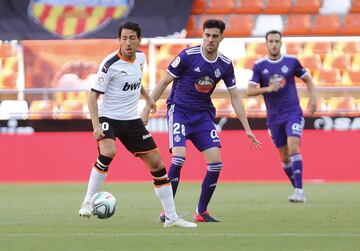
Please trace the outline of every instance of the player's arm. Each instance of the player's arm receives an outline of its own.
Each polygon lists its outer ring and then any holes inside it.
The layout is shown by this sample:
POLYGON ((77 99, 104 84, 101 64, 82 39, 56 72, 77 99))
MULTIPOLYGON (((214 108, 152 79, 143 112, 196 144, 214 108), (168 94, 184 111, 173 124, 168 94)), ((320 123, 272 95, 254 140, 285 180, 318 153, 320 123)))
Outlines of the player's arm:
POLYGON ((316 111, 317 107, 317 97, 315 87, 312 79, 310 75, 309 74, 305 74, 301 79, 303 80, 306 85, 308 91, 310 95, 309 102, 309 109, 311 114, 312 114, 316 111))
POLYGON ((280 84, 276 83, 270 85, 265 87, 257 87, 257 85, 252 82, 250 83, 249 84, 247 90, 247 96, 255 96, 278 91, 280 87, 280 84))
POLYGON ((97 92, 93 90, 92 89, 89 93, 88 98, 88 105, 90 116, 92 122, 93 130, 93 134, 95 139, 98 140, 105 136, 101 128, 99 120, 98 112, 98 108, 97 101, 99 97, 100 93, 97 92))
MULTIPOLYGON (((155 102, 159 99, 164 92, 168 85, 175 79, 172 75, 167 72, 166 72, 164 76, 160 81, 158 84, 151 93, 150 96, 151 99, 155 102)), ((141 114, 141 118, 146 126, 146 123, 147 125, 150 109, 151 108, 147 105, 146 104, 141 114)))
POLYGON ((154 101, 149 95, 143 86, 141 86, 141 94, 144 98, 146 101, 146 106, 148 106, 149 107, 151 112, 154 113, 156 112, 157 106, 156 108, 156 103, 154 101))
POLYGON ((245 130, 247 135, 250 139, 251 140, 251 144, 255 146, 256 148, 260 148, 262 144, 261 142, 257 140, 251 129, 247 119, 244 107, 242 100, 242 98, 237 88, 230 88, 232 89, 228 89, 230 95, 231 103, 237 116, 241 122, 245 130))

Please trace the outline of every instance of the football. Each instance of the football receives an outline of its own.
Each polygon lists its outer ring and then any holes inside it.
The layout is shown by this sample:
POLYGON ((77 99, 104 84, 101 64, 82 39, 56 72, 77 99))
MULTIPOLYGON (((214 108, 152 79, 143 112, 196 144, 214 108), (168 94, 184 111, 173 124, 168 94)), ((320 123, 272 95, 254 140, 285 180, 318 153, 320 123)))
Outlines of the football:
POLYGON ((92 214, 98 218, 101 219, 105 219, 109 218, 114 215, 115 211, 116 211, 117 203, 116 199, 111 193, 104 191, 96 193, 91 199, 90 202, 92 210, 92 214))

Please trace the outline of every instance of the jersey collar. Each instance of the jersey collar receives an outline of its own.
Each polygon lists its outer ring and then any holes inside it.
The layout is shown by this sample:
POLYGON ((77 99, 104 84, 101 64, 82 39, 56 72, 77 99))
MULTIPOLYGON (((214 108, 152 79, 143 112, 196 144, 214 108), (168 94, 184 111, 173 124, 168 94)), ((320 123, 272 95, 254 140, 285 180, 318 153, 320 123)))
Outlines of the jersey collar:
POLYGON ((134 63, 134 62, 136 59, 136 53, 134 59, 132 60, 125 57, 120 54, 120 49, 117 53, 117 55, 120 59, 129 63, 134 63))
POLYGON ((212 60, 207 59, 205 55, 203 53, 203 47, 201 44, 200 49, 200 51, 202 56, 204 60, 210 63, 212 63, 216 62, 219 56, 219 52, 217 50, 217 54, 215 59, 211 61, 212 60))
POLYGON ((266 60, 270 63, 274 63, 272 64, 279 63, 281 60, 282 62, 283 56, 282 54, 279 59, 275 60, 272 60, 268 58, 270 57, 266 57, 266 60))

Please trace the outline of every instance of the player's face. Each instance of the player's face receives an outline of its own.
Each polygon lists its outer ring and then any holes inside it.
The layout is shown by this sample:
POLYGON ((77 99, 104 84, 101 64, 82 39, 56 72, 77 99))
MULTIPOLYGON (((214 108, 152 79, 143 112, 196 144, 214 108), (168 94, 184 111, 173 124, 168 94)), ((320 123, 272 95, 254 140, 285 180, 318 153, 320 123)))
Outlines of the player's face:
POLYGON ((271 58, 275 58, 279 57, 280 53, 280 51, 282 43, 281 38, 279 34, 269 34, 267 38, 266 44, 267 46, 268 53, 271 58))
POLYGON ((119 39, 120 43, 120 49, 121 55, 127 58, 132 59, 134 58, 136 51, 139 45, 141 40, 140 39, 135 31, 128 29, 122 29, 121 35, 119 39))
POLYGON ((207 28, 204 30, 203 37, 203 48, 204 48, 206 52, 211 53, 216 52, 218 49, 220 43, 223 39, 223 34, 221 34, 220 29, 216 28, 207 28))

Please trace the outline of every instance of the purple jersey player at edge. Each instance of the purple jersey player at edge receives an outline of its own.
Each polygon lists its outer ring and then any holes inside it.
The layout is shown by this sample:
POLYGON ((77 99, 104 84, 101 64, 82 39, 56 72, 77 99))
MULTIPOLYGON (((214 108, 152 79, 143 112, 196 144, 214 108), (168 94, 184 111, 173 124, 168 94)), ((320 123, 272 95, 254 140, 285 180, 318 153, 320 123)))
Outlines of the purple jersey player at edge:
POLYGON ((314 85, 310 75, 295 57, 286 55, 281 55, 280 51, 282 43, 282 34, 278 31, 274 30, 268 32, 265 37, 268 52, 268 56, 261 59, 254 63, 253 70, 253 76, 249 83, 247 92, 248 96, 254 96, 263 94, 267 110, 267 125, 271 137, 276 147, 279 151, 284 170, 295 189, 293 194, 288 198, 290 202, 306 202, 306 197, 303 189, 302 172, 302 158, 299 147, 303 128, 304 121, 299 103, 295 81, 295 77, 301 78, 305 83, 310 94, 309 107, 311 115, 316 111, 316 95, 314 85))
MULTIPOLYGON (((240 94, 237 90, 233 66, 231 60, 219 53, 218 48, 220 43, 223 39, 223 32, 226 25, 220 20, 209 19, 203 25, 203 45, 184 49, 170 64, 164 77, 151 93, 153 100, 158 100, 168 85, 173 82, 171 93, 167 100, 168 106, 168 112, 167 117, 168 121, 170 149, 172 153, 172 161, 169 171, 169 177, 171 181, 174 197, 180 180, 180 172, 185 160, 186 140, 190 140, 197 149, 204 154, 207 165, 207 171, 202 183, 200 198, 194 216, 194 220, 200 222, 216 222, 220 221, 208 214, 207 208, 216 187, 219 175, 223 165, 220 154, 220 141, 214 125, 215 109, 211 100, 211 95, 219 81, 223 80, 229 92, 232 105, 246 132, 252 144, 257 148, 261 147, 261 143, 256 139, 249 126, 240 94)), ((149 108, 145 106, 142 116, 144 123, 148 121, 149 108)), ((160 220, 164 221, 166 216, 161 213, 160 220)))

